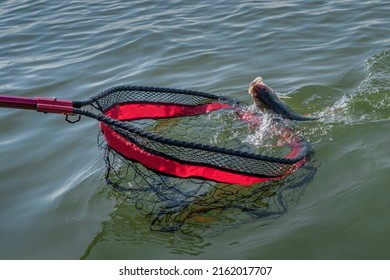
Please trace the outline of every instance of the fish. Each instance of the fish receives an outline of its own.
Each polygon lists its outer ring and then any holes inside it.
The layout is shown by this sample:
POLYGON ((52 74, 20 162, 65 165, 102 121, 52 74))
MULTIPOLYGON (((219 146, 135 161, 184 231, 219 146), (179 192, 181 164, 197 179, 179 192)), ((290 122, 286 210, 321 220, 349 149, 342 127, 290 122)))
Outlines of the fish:
POLYGON ((281 99, 272 88, 271 88, 263 81, 262 77, 256 77, 251 83, 249 87, 248 92, 252 98, 255 104, 260 111, 264 113, 268 112, 277 114, 281 116, 285 119, 293 120, 298 121, 309 121, 318 120, 319 118, 312 116, 306 116, 295 112, 285 103, 281 99))

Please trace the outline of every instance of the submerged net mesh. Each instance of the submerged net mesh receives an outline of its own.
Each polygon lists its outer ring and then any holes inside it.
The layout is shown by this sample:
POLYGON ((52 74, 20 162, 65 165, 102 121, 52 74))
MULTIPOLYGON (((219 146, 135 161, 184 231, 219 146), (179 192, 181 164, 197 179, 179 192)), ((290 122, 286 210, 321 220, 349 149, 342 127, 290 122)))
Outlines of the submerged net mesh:
MULTIPOLYGON (((296 189, 305 185, 314 173, 312 168, 309 172, 283 177, 303 166, 310 169, 306 163, 307 159, 311 152, 310 146, 281 122, 271 116, 262 116, 249 107, 240 105, 233 100, 199 92, 167 89, 125 86, 120 86, 108 90, 94 97, 94 107, 108 116, 103 115, 98 119, 105 124, 101 127, 105 138, 100 145, 106 150, 105 159, 107 167, 106 180, 113 188, 126 196, 134 206, 138 210, 149 220, 152 230, 171 231, 182 229, 185 225, 206 224, 210 221, 223 219, 241 221, 248 220, 247 217, 263 217, 283 214, 287 209, 285 197, 286 191, 296 200, 301 192, 296 189), (204 168, 255 178, 255 181, 232 183, 205 176, 196 176, 196 172, 187 176, 167 171, 164 160, 173 161, 177 170, 190 166, 196 170, 204 168), (129 116, 128 112, 122 112, 120 107, 131 104, 145 105, 154 104, 150 109, 171 108, 176 109, 181 106, 178 114, 165 118, 151 112, 138 111, 141 115, 129 116), (210 104, 220 104, 211 110, 206 106, 210 104), (143 159, 149 155, 153 156, 149 162, 143 159), (138 156, 134 156, 134 150, 141 150, 138 156), (202 108, 198 113, 191 109, 202 108), (115 145, 117 141, 122 142, 122 146, 115 145), (267 181, 270 180, 283 179, 280 181, 267 181), (151 162, 152 169, 147 165, 151 162)), ((126 110, 135 108, 127 106, 126 110)))
POLYGON ((278 181, 270 181, 253 185, 250 189, 240 186, 198 179, 186 179, 163 175, 146 168, 142 164, 126 159, 105 145, 103 140, 101 146, 105 148, 106 174, 106 183, 121 195, 127 199, 118 206, 138 210, 131 215, 133 222, 140 220, 137 216, 141 215, 154 231, 172 232, 179 231, 191 234, 207 232, 208 228, 213 228, 208 234, 214 235, 224 230, 241 224, 280 216, 286 213, 290 207, 295 205, 303 194, 307 185, 315 174, 316 170, 312 163, 306 165, 293 174, 278 181))

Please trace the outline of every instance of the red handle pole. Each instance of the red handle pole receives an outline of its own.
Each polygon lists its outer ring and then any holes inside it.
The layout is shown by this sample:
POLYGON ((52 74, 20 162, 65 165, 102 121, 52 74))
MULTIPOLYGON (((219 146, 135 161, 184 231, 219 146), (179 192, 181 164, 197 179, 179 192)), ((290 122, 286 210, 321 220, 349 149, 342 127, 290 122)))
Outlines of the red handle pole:
POLYGON ((47 98, 37 97, 33 98, 2 95, 0 95, 0 107, 20 109, 35 110, 39 112, 50 113, 56 113, 60 114, 73 115, 73 102, 69 100, 63 100, 55 98, 47 98))
POLYGON ((21 97, 13 96, 0 95, 0 107, 12 108, 21 109, 25 109, 36 110, 37 100, 34 98, 21 97))

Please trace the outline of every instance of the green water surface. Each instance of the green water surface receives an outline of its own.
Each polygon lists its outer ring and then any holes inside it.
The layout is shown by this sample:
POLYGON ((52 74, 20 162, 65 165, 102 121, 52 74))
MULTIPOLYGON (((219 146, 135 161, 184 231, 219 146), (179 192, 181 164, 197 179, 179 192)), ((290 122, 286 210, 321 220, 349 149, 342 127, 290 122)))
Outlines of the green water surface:
MULTIPOLYGON (((343 259, 390 259, 390 224, 387 217, 390 212, 390 109, 390 5, 385 1, 203 1, 116 1, 3 1, 0 5, 0 93, 28 97, 41 96, 77 100, 84 99, 114 85, 129 84, 202 90, 234 98, 250 105, 252 101, 247 92, 248 84, 259 74, 275 90, 290 97, 286 102, 298 112, 322 116, 320 121, 295 124, 294 129, 312 143, 315 153, 310 165, 315 173, 302 187, 290 191, 285 197, 287 208, 282 215, 258 217, 221 211, 222 221, 198 219, 199 224, 186 224, 186 231, 164 232, 150 230, 150 223, 132 201, 109 188, 104 180, 105 168, 103 153, 96 143, 98 128, 96 121, 84 118, 79 123, 72 125, 65 122, 63 116, 38 114, 32 111, 0 109, 0 259, 343 259)), ((286 179, 280 185, 287 188, 291 183, 286 179)), ((304 176, 308 171, 303 170, 296 177, 304 176)))

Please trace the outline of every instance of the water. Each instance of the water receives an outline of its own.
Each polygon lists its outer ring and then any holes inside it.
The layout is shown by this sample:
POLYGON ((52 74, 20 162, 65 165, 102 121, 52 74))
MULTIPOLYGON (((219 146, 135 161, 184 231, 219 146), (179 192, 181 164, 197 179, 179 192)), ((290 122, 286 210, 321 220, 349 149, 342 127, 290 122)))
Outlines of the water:
POLYGON ((390 194, 389 187, 390 151, 388 147, 390 126, 390 74, 389 4, 384 1, 215 1, 198 1, 194 4, 181 1, 116 1, 107 3, 82 1, 3 1, 0 8, 0 91, 5 94, 24 96, 54 96, 66 99, 83 99, 111 86, 119 84, 152 85, 208 91, 235 98, 250 105, 252 101, 246 91, 253 78, 259 75, 275 90, 290 97, 286 102, 298 112, 323 116, 321 121, 294 125, 295 129, 314 145, 316 173, 290 205, 287 212, 280 216, 254 219, 247 223, 236 223, 235 216, 230 217, 233 227, 222 230, 220 223, 205 223, 207 230, 191 234, 151 231, 148 222, 127 200, 116 193, 105 184, 103 154, 97 147, 96 140, 98 128, 95 121, 86 119, 74 125, 64 122, 63 117, 9 109, 0 109, 1 126, 0 143, 0 259, 76 259, 80 258, 107 259, 189 259, 193 258, 212 259, 388 259, 390 248, 388 215, 390 194))

